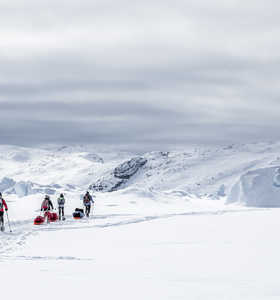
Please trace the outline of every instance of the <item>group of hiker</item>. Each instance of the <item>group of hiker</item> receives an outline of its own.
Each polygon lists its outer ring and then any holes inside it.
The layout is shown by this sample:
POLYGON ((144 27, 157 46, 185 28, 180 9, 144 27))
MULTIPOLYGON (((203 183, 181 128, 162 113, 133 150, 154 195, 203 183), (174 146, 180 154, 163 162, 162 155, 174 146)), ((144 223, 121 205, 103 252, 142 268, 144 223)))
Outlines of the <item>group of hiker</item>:
MULTIPOLYGON (((83 204, 85 207, 85 213, 87 217, 89 217, 91 209, 91 205, 94 204, 93 198, 88 191, 87 191, 85 195, 83 197, 83 204)), ((65 220, 64 211, 65 202, 65 198, 63 193, 61 193, 57 200, 57 202, 59 213, 59 220, 65 220)), ((41 207, 41 211, 49 211, 54 209, 54 207, 49 195, 46 195, 42 203, 41 207)))
MULTIPOLYGON (((85 214, 88 218, 89 216, 91 211, 91 207, 94 203, 93 196, 87 191, 85 195, 83 197, 83 204, 85 207, 85 214)), ((0 228, 2 232, 4 229, 4 207, 6 212, 8 211, 8 207, 6 201, 3 199, 1 191, 0 194, 0 228)), ((65 220, 64 211, 65 202, 65 198, 63 193, 61 193, 59 197, 57 199, 57 205, 59 213, 59 220, 65 220)), ((49 195, 45 195, 44 199, 41 205, 41 211, 46 212, 48 212, 54 209, 54 206, 51 200, 49 195)))

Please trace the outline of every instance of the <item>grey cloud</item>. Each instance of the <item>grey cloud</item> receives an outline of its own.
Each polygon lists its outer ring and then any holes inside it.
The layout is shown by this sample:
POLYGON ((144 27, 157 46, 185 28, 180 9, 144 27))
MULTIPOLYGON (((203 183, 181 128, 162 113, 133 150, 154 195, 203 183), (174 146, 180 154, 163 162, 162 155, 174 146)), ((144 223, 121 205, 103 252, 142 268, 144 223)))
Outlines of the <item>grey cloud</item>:
MULTIPOLYGON (((30 114, 28 114, 28 106, 22 113, 22 117, 15 115, 13 122, 7 124, 7 119, 12 113, 6 114, 6 110, 1 110, 0 119, 1 128, 5 128, 5 130, 1 130, 2 142, 26 144, 36 144, 53 142, 68 143, 78 143, 115 144, 118 146, 132 144, 136 144, 142 151, 145 147, 144 142, 149 138, 159 143, 160 141, 156 136, 163 130, 168 131, 171 126, 180 127, 183 116, 175 112, 157 109, 150 107, 141 107, 141 105, 134 105, 126 108, 124 107, 118 109, 116 105, 111 110, 104 107, 92 106, 88 106, 88 110, 83 106, 72 105, 70 112, 73 113, 72 109, 77 107, 77 115, 83 115, 86 111, 86 116, 90 116, 90 119, 86 118, 86 122, 83 118, 76 119, 67 113, 69 107, 57 106, 54 107, 53 113, 58 115, 60 118, 37 120, 30 121, 30 114)), ((30 113, 40 112, 44 105, 36 108, 30 113)), ((12 106, 5 106, 9 110, 12 106)), ((40 117, 43 114, 39 113, 40 117)))
POLYGON ((63 141, 68 143, 93 141, 102 144, 115 144, 142 147, 166 147, 195 142, 222 143, 230 140, 241 141, 255 139, 278 138, 278 115, 280 111, 278 82, 280 45, 278 41, 280 4, 274 0, 270 2, 271 6, 259 0, 214 1, 144 0, 140 2, 106 0, 102 1, 44 0, 11 1, 3 0, 0 5, 0 66, 0 105, 1 143, 31 143, 63 141))
POLYGON ((98 145, 115 145, 116 147, 141 151, 152 148, 157 149, 164 148, 164 149, 186 145, 191 142, 198 143, 229 143, 243 140, 242 136, 245 134, 246 139, 255 140, 260 133, 266 139, 270 139, 263 134, 269 130, 271 138, 279 138, 278 130, 269 124, 260 125, 251 121, 255 119, 249 116, 236 122, 232 120, 224 120, 220 122, 216 120, 207 120, 208 112, 202 110, 198 112, 194 110, 187 113, 161 109, 151 106, 146 106, 141 103, 132 104, 120 102, 120 103, 111 102, 103 105, 96 105, 90 104, 79 106, 79 104, 55 104, 51 110, 46 111, 52 115, 45 117, 44 112, 50 103, 41 103, 37 105, 33 103, 16 105, 21 114, 12 113, 13 105, 8 103, 1 109, 0 118, 2 143, 23 144, 25 145, 47 143, 94 143, 98 145), (7 122, 11 115, 14 122, 7 122), (32 120, 32 115, 39 117, 32 120))
POLYGON ((23 102, 4 102, 0 103, 0 116, 2 120, 9 118, 9 114, 17 115, 17 119, 25 120, 27 116, 27 121, 35 113, 39 118, 45 114, 48 114, 50 118, 57 117, 64 119, 75 116, 82 120, 85 116, 87 120, 89 117, 93 119, 98 117, 102 118, 119 117, 129 117, 142 119, 148 117, 153 118, 157 116, 164 118, 177 118, 178 116, 185 117, 184 113, 177 112, 175 109, 171 110, 165 109, 152 104, 148 105, 140 102, 115 101, 97 102, 85 102, 87 103, 72 102, 68 103, 58 102, 51 103, 47 101, 23 102))
POLYGON ((148 86, 145 82, 129 80, 114 80, 116 81, 108 80, 71 80, 65 81, 62 80, 58 81, 47 81, 39 83, 16 83, 4 83, 0 84, 1 95, 20 95, 22 98, 27 95, 37 94, 57 92, 63 92, 68 91, 69 93, 74 90, 85 90, 89 91, 96 90, 106 90, 110 89, 111 91, 122 90, 136 90, 148 88, 148 86))

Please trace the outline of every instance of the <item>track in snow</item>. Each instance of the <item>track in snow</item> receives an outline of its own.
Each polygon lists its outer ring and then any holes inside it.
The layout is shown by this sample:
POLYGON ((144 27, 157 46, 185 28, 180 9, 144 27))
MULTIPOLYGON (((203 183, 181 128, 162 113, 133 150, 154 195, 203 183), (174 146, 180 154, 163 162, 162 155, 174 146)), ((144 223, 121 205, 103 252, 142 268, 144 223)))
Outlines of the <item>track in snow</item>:
MULTIPOLYGON (((28 220, 11 222, 11 224, 13 231, 12 233, 5 232, 1 234, 0 249, 1 260, 12 256, 7 256, 7 254, 12 254, 13 251, 24 246, 28 238, 33 235, 40 234, 40 232, 48 231, 69 230, 79 230, 93 228, 99 228, 99 229, 117 226, 121 226, 152 221, 155 220, 170 218, 180 216, 192 216, 215 215, 222 215, 230 213, 239 213, 251 211, 259 211, 264 209, 231 209, 227 210, 205 211, 197 211, 157 215, 146 216, 142 216, 130 214, 119 214, 97 215, 91 216, 87 219, 73 220, 69 214, 67 221, 58 221, 54 223, 33 226, 33 220, 28 220)), ((56 258, 49 258, 52 259, 77 259, 75 258, 67 258, 60 257, 56 258)), ((14 257, 20 259, 32 259, 27 257, 14 257)), ((39 257, 34 257, 34 259, 42 259, 39 257)))

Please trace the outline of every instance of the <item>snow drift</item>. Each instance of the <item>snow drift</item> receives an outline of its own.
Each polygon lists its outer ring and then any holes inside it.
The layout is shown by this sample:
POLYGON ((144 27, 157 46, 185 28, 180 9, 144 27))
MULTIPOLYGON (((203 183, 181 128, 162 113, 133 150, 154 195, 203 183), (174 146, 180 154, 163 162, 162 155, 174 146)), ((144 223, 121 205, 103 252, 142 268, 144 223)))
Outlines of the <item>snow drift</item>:
POLYGON ((240 177, 239 181, 233 186, 226 203, 232 203, 236 202, 247 206, 258 207, 280 207, 280 175, 278 167, 269 167, 267 168, 263 168, 250 171, 240 177))
MULTIPOLYGON (((30 195, 41 193, 42 194, 47 194, 52 195, 56 193, 58 189, 59 189, 63 188, 63 187, 57 184, 47 185, 42 185, 29 181, 19 181, 17 182, 11 178, 5 177, 0 181, 0 192, 4 192, 6 194, 15 194, 19 197, 24 197, 30 195)), ((68 190, 72 188, 68 187, 64 187, 64 191, 65 190, 68 190)))

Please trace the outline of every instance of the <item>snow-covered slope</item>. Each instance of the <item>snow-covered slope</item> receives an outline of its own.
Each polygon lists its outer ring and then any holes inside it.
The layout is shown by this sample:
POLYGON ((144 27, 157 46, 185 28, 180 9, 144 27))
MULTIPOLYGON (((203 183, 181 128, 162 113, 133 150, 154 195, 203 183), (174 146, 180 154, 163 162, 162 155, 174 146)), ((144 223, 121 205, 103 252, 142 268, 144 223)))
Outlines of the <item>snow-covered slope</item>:
POLYGON ((279 179, 280 175, 278 167, 270 167, 266 168, 262 168, 247 172, 247 173, 241 176, 239 181, 234 185, 227 199, 227 203, 238 203, 243 204, 247 206, 260 207, 280 207, 280 181, 279 179))
POLYGON ((239 179, 243 175, 249 171, 267 167, 280 165, 280 143, 276 142, 272 143, 262 143, 234 145, 219 147, 204 147, 190 146, 184 151, 144 153, 138 156, 132 153, 126 153, 122 152, 116 153, 96 149, 91 146, 77 146, 73 147, 59 146, 50 146, 43 149, 38 149, 10 146, 0 146, 0 191, 7 193, 16 193, 20 196, 25 196, 29 194, 44 193, 56 194, 63 191, 74 192, 82 192, 90 187, 94 190, 109 191, 121 190, 126 194, 130 192, 148 196, 160 194, 193 195, 200 198, 205 197, 214 199, 229 195, 233 186, 239 179), (103 184, 106 188, 100 188, 103 184))
POLYGON ((280 248, 276 238, 280 226, 279 209, 255 208, 245 206, 269 206, 269 198, 262 195, 274 188, 274 200, 280 192, 277 171, 280 164, 280 143, 258 143, 247 145, 232 145, 224 147, 201 147, 191 146, 183 151, 139 153, 109 152, 89 146, 61 147, 51 146, 36 149, 10 146, 0 146, 0 189, 8 203, 11 229, 10 234, 7 216, 5 215, 6 232, 0 234, 0 253, 2 296, 10 299, 37 297, 48 300, 51 295, 67 299, 95 297, 100 300, 115 299, 132 300, 141 299, 188 299, 271 300, 280 298, 278 258, 280 248), (49 193, 56 207, 56 196, 63 191, 66 198, 66 221, 34 226, 33 219, 38 215, 44 193, 49 193), (74 220, 71 215, 74 209, 82 206, 81 196, 89 187, 107 181, 116 187, 113 192, 97 191, 93 213, 88 219, 74 220), (240 184, 247 188, 234 194, 240 184))
POLYGON ((85 147, 80 146, 78 147, 49 147, 46 149, 39 149, 9 146, 0 146, 0 172, 2 180, 0 176, 0 191, 10 193, 20 191, 18 195, 24 195, 36 193, 48 193, 48 189, 52 189, 56 192, 76 190, 77 189, 82 191, 87 188, 92 181, 108 169, 113 168, 116 164, 121 163, 125 154, 121 153, 116 157, 116 154, 104 153, 105 163, 101 156, 85 147), (22 190, 27 190, 26 194, 22 193, 22 190), (22 188, 17 189, 15 185, 22 188))
MULTIPOLYGON (((138 170, 126 179, 121 182, 118 176, 115 175, 115 171, 123 165, 123 164, 114 169, 110 169, 106 172, 92 184, 93 189, 106 191, 110 190, 112 186, 118 186, 114 189, 125 189, 125 194, 129 191, 143 193, 147 193, 148 197, 153 193, 169 193, 187 195, 193 195, 196 197, 207 197, 212 199, 216 199, 230 194, 233 185, 238 181, 241 176, 249 171, 274 165, 276 166, 280 165, 279 154, 280 156, 280 143, 257 143, 255 144, 233 145, 222 147, 189 147, 188 151, 174 152, 154 152, 143 154, 139 159, 146 160, 144 164, 139 166, 138 170), (102 183, 106 184, 104 189, 99 188, 102 183)), ((131 162, 128 159, 127 163, 131 162)))

